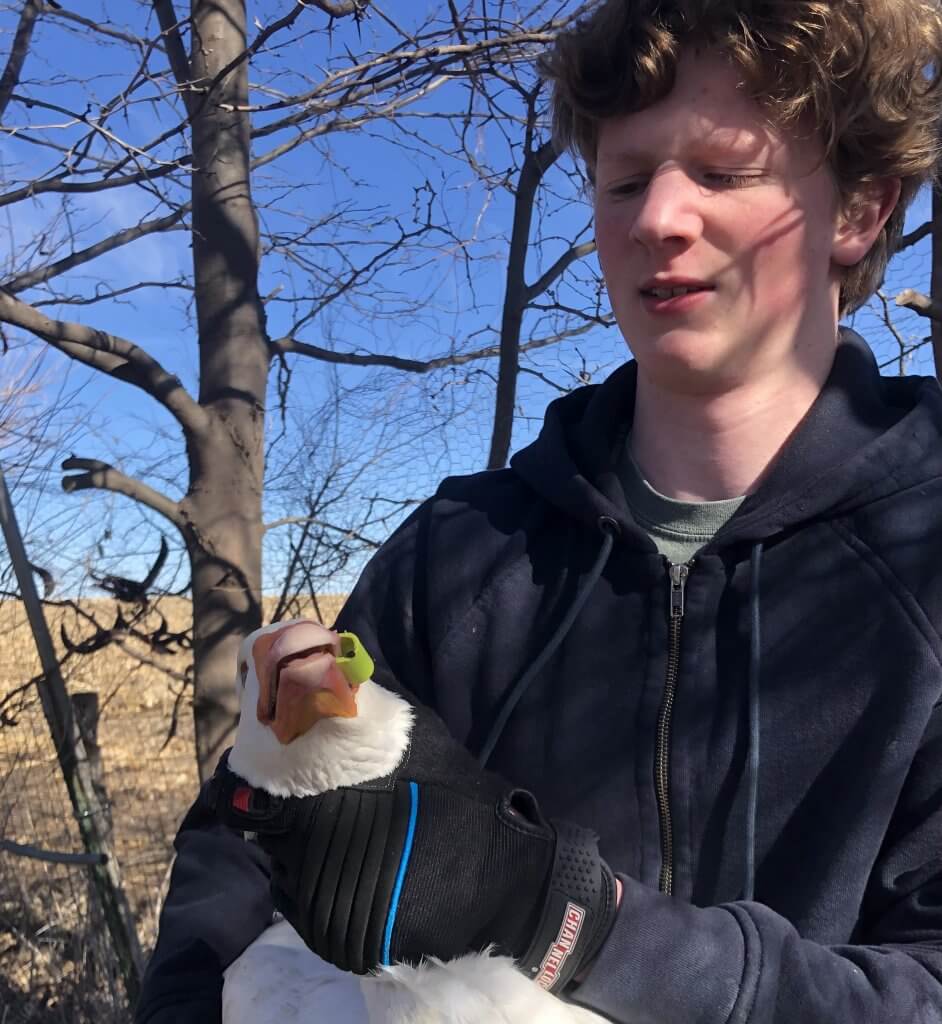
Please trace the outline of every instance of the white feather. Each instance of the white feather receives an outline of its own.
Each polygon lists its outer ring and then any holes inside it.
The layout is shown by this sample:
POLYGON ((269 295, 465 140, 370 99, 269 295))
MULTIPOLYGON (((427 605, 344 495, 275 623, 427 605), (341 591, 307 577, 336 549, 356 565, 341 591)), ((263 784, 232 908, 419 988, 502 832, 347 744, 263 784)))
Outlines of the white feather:
MULTIPOLYGON (((465 955, 447 963, 432 958, 415 968, 400 965, 384 968, 375 976, 360 977, 343 972, 319 959, 285 920, 270 926, 226 971, 223 992, 223 1024, 464 1024, 591 1024, 602 1021, 597 1015, 562 1001, 541 989, 517 970, 511 959, 486 953, 465 955)), ((406 701, 370 681, 360 685, 356 699, 358 712, 355 718, 332 718, 317 722, 307 733, 284 746, 254 714, 260 686, 250 651, 256 637, 304 620, 290 620, 259 629, 243 641, 239 658, 250 666, 244 683, 236 676, 243 711, 228 764, 252 785, 279 796, 313 795, 387 775, 399 764, 409 744, 413 721, 412 709, 406 701)))
POLYGON ((223 993, 223 1024, 380 1024, 599 1024, 598 1015, 561 1001, 534 985, 503 958, 487 954, 470 954, 446 963, 433 958, 415 969, 398 965, 382 969, 379 975, 363 978, 340 971, 316 957, 286 921, 271 926, 226 972, 223 993))
POLYGON ((511 1024, 599 1024, 600 1018, 592 1012, 564 1002, 540 988, 518 971, 509 959, 486 952, 479 954, 469 954, 448 962, 431 958, 416 968, 397 965, 383 969, 381 974, 365 982, 362 988, 371 1024, 511 1024))
POLYGON ((284 920, 268 928, 225 972, 222 1001, 222 1024, 334 1024, 370 1024, 359 977, 338 970, 312 953, 294 929, 284 920))
MULTIPOLYGON (((243 714, 229 758, 230 768, 253 785, 277 796, 309 796, 387 775, 399 764, 408 745, 413 719, 411 707, 404 700, 369 680, 360 686, 357 695, 358 715, 352 719, 332 718, 319 721, 309 732, 282 746, 271 730, 259 722, 255 714, 243 714)), ((250 670, 247 691, 254 673, 250 670)))

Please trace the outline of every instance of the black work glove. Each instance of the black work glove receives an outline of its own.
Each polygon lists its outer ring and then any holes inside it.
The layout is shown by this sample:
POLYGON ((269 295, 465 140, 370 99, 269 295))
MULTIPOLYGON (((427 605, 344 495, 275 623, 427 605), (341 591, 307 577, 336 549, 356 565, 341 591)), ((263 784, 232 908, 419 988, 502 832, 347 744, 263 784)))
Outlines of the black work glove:
POLYGON ((614 875, 598 854, 596 835, 571 825, 545 820, 533 795, 481 770, 432 713, 418 706, 410 747, 396 771, 383 779, 306 798, 276 798, 252 789, 227 768, 225 754, 215 776, 215 806, 228 824, 254 832, 271 858, 274 903, 317 955, 344 970, 365 974, 380 965, 417 962, 430 956, 447 959, 494 944, 546 989, 559 992, 597 953, 614 920, 616 904, 614 875))

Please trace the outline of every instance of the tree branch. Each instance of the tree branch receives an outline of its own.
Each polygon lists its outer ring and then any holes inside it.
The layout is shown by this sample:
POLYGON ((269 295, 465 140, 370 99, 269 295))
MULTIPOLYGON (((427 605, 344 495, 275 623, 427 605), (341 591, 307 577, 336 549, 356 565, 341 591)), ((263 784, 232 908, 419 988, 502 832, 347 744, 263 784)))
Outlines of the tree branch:
POLYGON ((596 250, 596 244, 595 239, 573 246, 565 253, 533 284, 527 287, 525 295, 528 304, 545 292, 555 280, 561 276, 572 263, 590 254, 596 250))
POLYGON ((101 489, 124 495, 142 504, 165 517, 182 532, 186 529, 187 523, 178 503, 139 480, 130 477, 102 461, 71 456, 62 462, 61 469, 65 471, 82 470, 80 474, 62 477, 62 489, 67 493, 91 489, 101 489))
POLYGON ((352 529, 334 525, 313 517, 303 516, 286 517, 264 524, 262 528, 264 532, 284 526, 289 525, 309 524, 319 526, 324 529, 340 533, 348 538, 356 540, 371 548, 375 549, 381 546, 380 542, 365 536, 352 529))
POLYGON ((897 306, 908 309, 932 320, 942 322, 942 303, 912 289, 905 289, 896 296, 895 301, 897 306))
MULTIPOLYGON (((942 294, 942 185, 937 181, 933 183, 931 207, 931 231, 929 296, 934 298, 942 294)), ((936 315, 930 319, 930 335, 933 353, 933 361, 936 378, 942 379, 942 318, 938 314, 938 306, 936 306, 936 315)), ((933 303, 928 307, 931 311, 933 303)))
POLYGON ((174 416, 187 434, 201 434, 208 424, 207 412, 187 393, 178 377, 165 370, 162 365, 142 349, 125 339, 75 322, 53 320, 0 288, 0 321, 25 329, 75 360, 109 375, 120 381, 133 384, 158 401, 174 416))
POLYGON ((119 232, 84 249, 70 255, 52 264, 23 273, 1 285, 7 291, 14 294, 41 283, 149 234, 165 230, 175 225, 190 210, 190 204, 185 204, 180 209, 165 217, 145 222, 119 232))
POLYGON ((18 23, 9 57, 0 80, 0 120, 4 115, 13 91, 18 84, 24 63, 29 51, 30 44, 36 20, 43 10, 43 0, 26 0, 18 23))
POLYGON ((410 372, 425 373, 444 366, 457 365, 475 358, 489 357, 497 353, 496 346, 482 351, 476 355, 442 357, 428 361, 414 360, 392 355, 338 352, 302 342, 290 337, 285 337, 270 342, 272 356, 291 353, 305 356, 334 364, 364 366, 383 366, 410 372))
POLYGON ((92 31, 100 33, 110 38, 129 43, 142 49, 146 49, 147 43, 144 39, 122 31, 112 28, 109 23, 98 21, 73 12, 58 5, 45 12, 65 20, 74 22, 92 31))
POLYGON ((166 42, 166 50, 169 64, 189 116, 192 116, 196 109, 195 98, 191 90, 191 80, 189 70, 189 63, 179 30, 180 23, 176 15, 172 0, 152 0, 161 30, 161 34, 166 42))
POLYGON ((888 298, 881 288, 875 294, 880 301, 882 306, 884 324, 887 329, 893 336, 897 343, 899 350, 899 354, 897 358, 898 364, 898 371, 901 376, 905 374, 905 368, 906 356, 908 355, 906 343, 904 339, 894 324, 890 315, 889 302, 888 298))
MULTIPOLYGON (((412 92, 396 97, 381 107, 365 111, 357 116, 346 118, 339 115, 327 122, 318 124, 297 133, 294 137, 253 159, 251 166, 253 170, 260 168, 318 136, 333 132, 350 131, 360 127, 367 122, 391 116, 404 107, 414 104, 449 81, 448 76, 442 75, 412 92)), ((253 138, 266 133, 264 129, 258 132, 253 132, 253 138)), ((341 110, 344 104, 339 104, 341 110)))
MULTIPOLYGON (((335 364, 363 366, 383 366, 408 372, 425 373, 442 368, 462 365, 479 360, 497 357, 500 353, 500 345, 495 345, 469 352, 434 358, 426 361, 407 359, 398 356, 378 354, 342 353, 301 342, 288 336, 269 343, 273 355, 293 353, 335 364)), ((581 335, 599 325, 596 321, 542 338, 533 339, 520 345, 520 352, 540 349, 570 338, 581 335)))
MULTIPOLYGON (((75 124, 87 125, 91 133, 100 135, 115 146, 124 149, 128 155, 122 163, 142 157, 148 156, 147 151, 121 138, 104 125, 110 112, 104 112, 92 118, 88 111, 79 113, 63 105, 46 101, 31 101, 26 96, 14 95, 14 99, 27 105, 33 105, 71 118, 75 124)), ((173 171, 182 169, 178 160, 163 161, 155 157, 148 157, 159 166, 169 166, 173 171)), ((18 126, 3 129, 10 137, 28 138, 18 126)), ((38 139, 29 139, 37 144, 44 145, 50 144, 38 139)), ((53 126, 60 129, 73 127, 73 124, 61 125, 53 126)), ((71 155, 75 149, 74 145, 65 152, 71 155)), ((113 174, 116 168, 111 167, 108 172, 113 174)))
POLYGON ((91 296, 85 295, 74 295, 54 294, 49 298, 35 300, 32 304, 34 308, 52 305, 71 305, 76 306, 91 305, 105 301, 111 301, 140 290, 155 288, 164 289, 176 289, 192 292, 192 287, 183 278, 171 281, 165 280, 141 281, 125 287, 113 289, 102 289, 100 281, 96 286, 95 294, 91 296))
POLYGON ((527 113, 523 150, 525 155, 514 189, 513 217, 505 278, 500 334, 500 351, 492 433, 487 469, 501 468, 506 464, 511 444, 520 356, 520 341, 524 313, 530 299, 525 274, 536 193, 545 174, 559 156, 553 140, 549 139, 534 149, 533 144, 538 122, 536 105, 541 86, 539 82, 525 94, 527 113))
POLYGON ((183 166, 167 164, 150 169, 140 171, 117 178, 104 178, 86 182, 67 182, 64 176, 34 181, 18 189, 0 195, 0 207, 18 202, 24 199, 51 192, 60 193, 86 193, 99 192, 160 178, 177 171, 187 171, 191 169, 183 166))
POLYGON ((317 7, 332 17, 339 17, 352 14, 359 18, 370 0, 343 0, 337 4, 327 0, 296 0, 296 7, 281 18, 262 29, 249 46, 214 75, 212 81, 198 86, 199 90, 209 95, 226 76, 246 61, 250 60, 273 35, 285 28, 290 27, 305 10, 312 6, 317 7))
POLYGON ((307 6, 315 6, 332 17, 337 18, 352 15, 359 17, 363 15, 369 5, 370 0, 307 0, 307 6))
POLYGON ((0 839, 0 850, 16 855, 45 862, 75 866, 80 865, 95 865, 107 863, 108 857, 103 853, 69 853, 47 850, 31 844, 21 844, 5 839, 0 839))
POLYGON ((894 252, 898 253, 916 244, 923 238, 930 234, 934 223, 931 220, 921 225, 908 234, 901 237, 894 252))
POLYGON ((466 44, 433 44, 410 50, 393 50, 361 63, 331 73, 316 88, 262 108, 267 112, 287 105, 298 106, 298 110, 282 119, 261 126, 253 130, 253 138, 260 138, 296 126, 313 117, 336 110, 345 110, 377 94, 381 85, 392 84, 399 103, 406 86, 417 80, 430 80, 433 76, 446 75, 453 64, 466 62, 476 59, 496 61, 502 49, 515 53, 528 44, 547 45, 552 43, 558 30, 571 20, 567 18, 549 23, 550 31, 518 32, 496 37, 489 37, 466 44))
POLYGON ((354 267, 349 274, 323 295, 319 297, 312 309, 308 312, 289 329, 293 335, 306 324, 315 319, 320 312, 355 286, 363 277, 368 275, 384 260, 403 246, 406 242, 423 235, 431 225, 427 223, 412 231, 404 231, 397 218, 396 225, 401 233, 399 239, 389 243, 362 265, 354 267))
MULTIPOLYGON (((272 35, 293 23, 307 6, 313 6, 313 0, 306 3, 298 0, 295 9, 260 32, 252 44, 231 61, 207 83, 195 84, 189 69, 189 64, 179 36, 179 24, 171 0, 152 0, 164 35, 167 39, 167 51, 173 75, 180 86, 187 110, 187 119, 166 131, 142 147, 141 154, 148 151, 177 134, 181 134, 200 112, 212 93, 223 79, 246 60, 251 58, 272 35)), ((365 9, 370 0, 363 0, 331 16, 341 16, 365 9)), ((270 126, 254 130, 251 137, 260 137, 274 130, 270 126)), ((115 165, 109 173, 117 173, 130 159, 129 155, 115 165)), ((253 169, 281 154, 279 149, 272 157, 252 163, 253 169)), ((339 108, 349 105, 350 98, 346 97, 335 105, 339 108)), ((322 111, 307 111, 306 117, 322 111)), ((226 103, 219 103, 223 109, 229 109, 226 103)), ((332 14, 328 6, 320 8, 332 14)))

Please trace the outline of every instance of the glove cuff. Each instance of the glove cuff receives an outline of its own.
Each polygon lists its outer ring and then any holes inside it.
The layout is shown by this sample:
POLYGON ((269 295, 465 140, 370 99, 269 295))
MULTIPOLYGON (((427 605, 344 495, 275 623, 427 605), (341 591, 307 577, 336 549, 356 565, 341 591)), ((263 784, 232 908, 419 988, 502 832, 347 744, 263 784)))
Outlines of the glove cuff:
POLYGON ((200 800, 207 807, 227 826, 243 832, 263 832, 267 834, 282 834, 291 827, 295 801, 270 795, 266 791, 252 787, 244 779, 229 768, 228 761, 231 747, 222 754, 212 777, 201 789, 200 800))
POLYGON ((533 942, 518 964, 535 982, 547 991, 559 993, 596 954, 607 936, 616 914, 616 888, 613 874, 598 852, 598 837, 592 832, 567 823, 554 821, 556 840, 553 866, 545 902, 533 942))

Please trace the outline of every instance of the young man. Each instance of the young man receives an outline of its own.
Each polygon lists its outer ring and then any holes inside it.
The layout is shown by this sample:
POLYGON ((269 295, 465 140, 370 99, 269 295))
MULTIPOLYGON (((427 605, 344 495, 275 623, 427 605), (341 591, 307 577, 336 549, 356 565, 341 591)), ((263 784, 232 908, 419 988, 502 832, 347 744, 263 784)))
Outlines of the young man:
MULTIPOLYGON (((378 662, 378 678, 435 710, 456 739, 509 784, 483 777, 458 748, 424 725, 382 811, 393 824, 383 855, 353 857, 370 842, 347 792, 329 804, 312 800, 289 835, 269 844, 280 905, 316 950, 361 970, 377 963, 376 928, 388 924, 394 957, 446 956, 495 941, 557 992, 618 1022, 942 1022, 942 396, 934 379, 881 379, 866 343, 837 324, 875 290, 901 230, 905 205, 936 170, 942 23, 937 6, 915 0, 775 0, 746 7, 726 0, 609 0, 547 58, 560 134, 583 154, 593 180, 598 250, 613 308, 636 359, 599 386, 584 388, 551 404, 541 436, 503 471, 450 480, 378 552, 343 611, 339 625, 358 633, 378 662), (414 897, 393 920, 387 880, 398 872, 414 897), (416 851, 408 861, 399 823, 410 812, 416 851), (422 803, 401 805, 402 787, 419 778, 422 803)), ((224 829, 197 803, 178 836, 178 862, 137 1019, 143 1022, 205 1020, 217 1015, 221 971, 270 920, 266 856, 224 829)))

